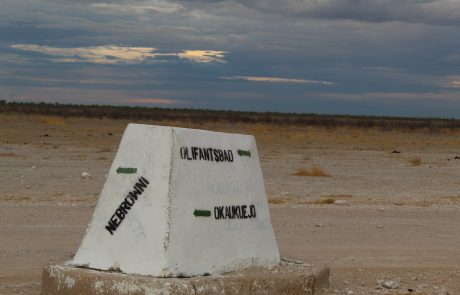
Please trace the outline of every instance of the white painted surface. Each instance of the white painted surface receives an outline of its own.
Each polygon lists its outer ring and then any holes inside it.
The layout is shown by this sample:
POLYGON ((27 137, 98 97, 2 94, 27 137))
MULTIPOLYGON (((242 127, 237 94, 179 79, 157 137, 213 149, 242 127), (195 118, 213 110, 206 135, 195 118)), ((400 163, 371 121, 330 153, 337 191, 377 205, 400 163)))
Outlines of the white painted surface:
POLYGON ((249 136, 180 128, 130 124, 123 137, 86 234, 71 264, 104 270, 120 268, 121 272, 166 277, 202 275, 206 273, 218 274, 251 266, 271 266, 279 263, 279 253, 271 223, 261 169, 254 137, 249 136), (140 177, 147 179, 149 183, 112 235, 105 227, 140 177), (216 219, 215 208, 221 206, 240 206, 240 218, 226 219, 216 219), (199 152, 194 160, 191 152, 194 146, 212 151, 212 158, 200 159, 199 152), (117 167, 137 168, 137 174, 116 174, 117 167), (225 161, 216 161, 215 155, 224 150, 233 155, 225 161), (194 210, 210 211, 211 216, 194 216, 194 210), (249 151, 251 155, 239 155, 238 150, 249 151), (241 211, 244 205, 247 211, 245 219, 241 211), (251 219, 251 206, 257 215, 251 219), (188 150, 188 160, 183 151, 188 150))
POLYGON ((168 201, 171 157, 172 134, 171 128, 163 127, 130 124, 125 131, 94 212, 92 220, 87 229, 86 234, 71 264, 105 270, 110 269, 119 269, 127 273, 150 274, 160 274, 166 265, 166 258, 165 241, 168 233, 169 209, 169 199, 168 201), (130 192, 140 176, 146 177, 150 184, 129 211, 115 232, 111 235, 105 228, 108 222, 126 196, 130 192), (137 174, 119 174, 115 171, 120 167, 137 167, 137 174))

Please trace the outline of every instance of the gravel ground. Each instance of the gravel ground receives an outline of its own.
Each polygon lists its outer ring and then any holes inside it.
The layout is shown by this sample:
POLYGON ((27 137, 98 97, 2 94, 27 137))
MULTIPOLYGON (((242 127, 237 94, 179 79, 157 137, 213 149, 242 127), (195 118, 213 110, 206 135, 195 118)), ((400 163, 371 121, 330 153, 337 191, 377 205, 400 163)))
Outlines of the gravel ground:
MULTIPOLYGON (((330 294, 460 294, 460 158, 460 137, 454 133, 433 134, 429 133, 385 132, 373 130, 345 130, 305 129, 281 127, 219 124, 195 126, 174 122, 161 122, 168 124, 253 134, 257 137, 273 223, 282 256, 302 260, 306 263, 328 263, 332 270, 332 287, 323 293, 330 294), (317 164, 329 177, 293 176, 298 169, 309 169, 317 164)), ((70 259, 76 250, 91 216, 121 135, 127 122, 107 120, 64 119, 33 116, 0 115, 0 252, 0 294, 39 294, 41 266, 49 261, 64 261, 70 259), (80 178, 82 172, 89 172, 92 176, 87 179, 80 178)))

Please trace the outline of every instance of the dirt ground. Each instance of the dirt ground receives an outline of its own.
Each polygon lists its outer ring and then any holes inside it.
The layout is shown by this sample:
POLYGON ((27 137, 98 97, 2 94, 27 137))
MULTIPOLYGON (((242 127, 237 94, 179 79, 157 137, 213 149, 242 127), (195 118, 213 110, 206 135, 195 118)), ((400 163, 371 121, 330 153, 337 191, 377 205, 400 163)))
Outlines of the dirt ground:
MULTIPOLYGON (((460 294, 460 132, 390 131, 346 128, 342 129, 306 128, 283 126, 214 123, 200 125, 183 122, 160 122, 160 124, 251 134, 256 135, 274 227, 282 256, 301 260, 307 263, 329 263, 332 271, 332 286, 324 294, 460 294), (293 174, 303 169, 310 172, 314 165, 327 176, 298 176, 293 174)), ((41 267, 49 261, 68 261, 77 248, 90 218, 127 121, 50 117, 31 115, 0 114, 0 294, 40 294, 41 267), (91 179, 81 179, 81 172, 91 173, 91 179)), ((141 121, 150 124, 159 124, 153 121, 141 121)))

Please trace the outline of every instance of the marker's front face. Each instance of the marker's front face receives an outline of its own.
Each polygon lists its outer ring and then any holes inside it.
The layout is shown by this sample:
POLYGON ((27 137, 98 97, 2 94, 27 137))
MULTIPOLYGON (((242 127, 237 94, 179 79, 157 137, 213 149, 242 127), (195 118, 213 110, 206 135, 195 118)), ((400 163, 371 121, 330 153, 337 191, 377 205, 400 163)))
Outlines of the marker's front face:
POLYGON ((169 261, 173 271, 180 270, 185 274, 196 275, 207 273, 219 273, 253 265, 273 265, 279 263, 279 254, 271 223, 255 140, 252 136, 183 129, 177 128, 174 132, 173 165, 171 187, 171 198, 172 206, 169 261))

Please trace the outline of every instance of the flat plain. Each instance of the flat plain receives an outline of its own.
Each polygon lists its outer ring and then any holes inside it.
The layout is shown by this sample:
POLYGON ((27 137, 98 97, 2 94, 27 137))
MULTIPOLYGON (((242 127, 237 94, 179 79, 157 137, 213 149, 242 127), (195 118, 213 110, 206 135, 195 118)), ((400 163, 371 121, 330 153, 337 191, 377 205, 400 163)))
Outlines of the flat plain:
MULTIPOLYGON (((167 125, 256 135, 273 224, 282 256, 308 263, 328 263, 332 271, 332 286, 324 294, 460 294, 460 132, 444 130, 431 131, 422 129, 409 131, 395 128, 385 131, 374 128, 339 128, 307 127, 268 124, 215 122, 202 124, 172 121, 137 120, 136 123, 167 125)), ((128 120, 69 118, 35 115, 4 114, 0 115, 0 294, 40 294, 41 267, 50 261, 63 261, 71 259, 77 248, 88 223, 128 120), (87 179, 81 177, 82 172, 89 172, 92 176, 87 179)))

